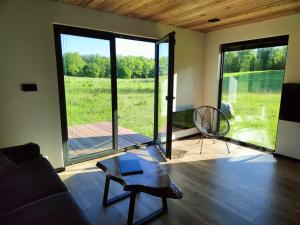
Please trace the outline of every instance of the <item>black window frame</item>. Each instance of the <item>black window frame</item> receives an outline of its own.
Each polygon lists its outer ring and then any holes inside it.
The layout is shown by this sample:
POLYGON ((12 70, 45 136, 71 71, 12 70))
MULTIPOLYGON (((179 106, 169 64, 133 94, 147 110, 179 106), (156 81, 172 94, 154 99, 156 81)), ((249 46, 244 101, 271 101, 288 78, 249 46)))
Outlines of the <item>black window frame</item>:
POLYGON ((154 140, 156 144, 160 150, 165 156, 167 158, 171 160, 172 154, 172 137, 173 115, 173 100, 175 99, 174 94, 174 66, 175 54, 174 56, 176 42, 175 38, 176 32, 173 31, 168 34, 156 42, 155 47, 155 105, 154 112, 155 110, 154 119, 154 140), (158 112, 159 105, 159 78, 160 80, 159 73, 159 44, 163 43, 168 42, 168 54, 169 52, 168 61, 168 85, 167 96, 165 96, 167 103, 167 118, 166 141, 166 147, 164 147, 158 138, 158 130, 159 110, 158 112))

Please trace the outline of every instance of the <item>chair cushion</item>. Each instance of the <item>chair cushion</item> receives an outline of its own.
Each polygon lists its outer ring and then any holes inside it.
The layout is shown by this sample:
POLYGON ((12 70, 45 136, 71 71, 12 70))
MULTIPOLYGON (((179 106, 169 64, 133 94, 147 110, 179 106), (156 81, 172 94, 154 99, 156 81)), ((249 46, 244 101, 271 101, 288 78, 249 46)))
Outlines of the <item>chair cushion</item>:
POLYGON ((62 192, 66 192, 67 190, 65 186, 58 176, 49 162, 44 158, 40 157, 33 160, 27 161, 25 163, 19 164, 19 168, 14 172, 7 175, 1 177, 0 180, 1 185, 0 186, 0 215, 29 202, 48 196, 55 193, 62 192))
POLYGON ((18 167, 16 164, 5 156, 0 153, 0 177, 5 176, 3 175, 7 175, 15 171, 18 167))
POLYGON ((0 224, 3 225, 76 225, 87 225, 89 224, 87 220, 79 208, 74 201, 70 194, 65 192, 52 195, 30 203, 23 206, 7 213, 4 215, 0 216, 0 224))

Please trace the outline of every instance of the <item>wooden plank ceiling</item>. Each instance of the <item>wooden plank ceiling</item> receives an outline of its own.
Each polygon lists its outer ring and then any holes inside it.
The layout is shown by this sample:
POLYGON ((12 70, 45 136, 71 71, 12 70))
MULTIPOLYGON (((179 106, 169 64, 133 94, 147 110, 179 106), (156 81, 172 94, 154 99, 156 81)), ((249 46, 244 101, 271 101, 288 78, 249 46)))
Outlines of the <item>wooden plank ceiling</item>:
POLYGON ((207 32, 234 26, 253 22, 260 21, 291 14, 300 13, 300 0, 59 0, 62 2, 84 7, 95 9, 112 13, 151 21, 159 23, 166 24, 198 31, 207 32), (215 18, 221 19, 217 22, 210 22, 208 21, 215 18))

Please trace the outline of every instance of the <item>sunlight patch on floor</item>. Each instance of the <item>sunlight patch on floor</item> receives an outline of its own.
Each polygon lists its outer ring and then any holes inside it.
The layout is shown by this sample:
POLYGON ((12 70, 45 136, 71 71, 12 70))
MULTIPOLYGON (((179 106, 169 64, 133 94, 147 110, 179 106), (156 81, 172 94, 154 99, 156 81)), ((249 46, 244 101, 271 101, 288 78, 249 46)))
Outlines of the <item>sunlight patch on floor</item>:
POLYGON ((167 164, 168 163, 172 163, 170 164, 177 163, 188 162, 206 160, 218 159, 227 158, 231 160, 236 161, 242 158, 243 159, 259 155, 269 154, 268 152, 264 152, 240 146, 232 143, 228 143, 229 148, 231 153, 228 153, 225 142, 220 140, 215 140, 215 144, 212 139, 204 139, 202 152, 200 155, 201 144, 197 138, 193 138, 193 139, 186 140, 188 139, 175 141, 174 140, 172 150, 172 160, 168 160, 167 164))

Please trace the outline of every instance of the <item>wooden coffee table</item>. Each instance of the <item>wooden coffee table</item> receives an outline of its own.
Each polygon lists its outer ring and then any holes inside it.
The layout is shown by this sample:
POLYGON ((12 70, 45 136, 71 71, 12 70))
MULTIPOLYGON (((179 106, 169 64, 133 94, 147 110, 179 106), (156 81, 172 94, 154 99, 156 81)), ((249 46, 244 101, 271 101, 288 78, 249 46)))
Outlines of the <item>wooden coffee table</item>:
POLYGON ((103 199, 103 205, 107 206, 124 199, 130 197, 127 225, 131 225, 144 224, 166 212, 168 210, 167 205, 167 198, 180 199, 183 197, 183 193, 171 180, 168 174, 164 168, 157 162, 151 160, 147 160, 132 153, 127 152, 120 155, 104 160, 98 162, 97 167, 104 171, 106 175, 105 185, 103 199), (162 201, 162 208, 159 209, 147 216, 134 223, 133 224, 133 219, 136 195, 139 192, 143 192, 157 197, 161 197, 162 201), (122 176, 120 170, 120 166, 119 161, 122 159, 134 159, 138 159, 141 166, 143 170, 143 174, 139 174, 126 176, 122 176), (108 196, 110 180, 115 181, 123 185, 124 190, 126 192, 108 200, 108 196))

